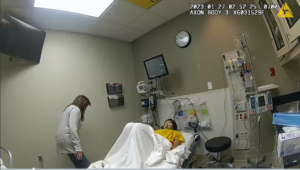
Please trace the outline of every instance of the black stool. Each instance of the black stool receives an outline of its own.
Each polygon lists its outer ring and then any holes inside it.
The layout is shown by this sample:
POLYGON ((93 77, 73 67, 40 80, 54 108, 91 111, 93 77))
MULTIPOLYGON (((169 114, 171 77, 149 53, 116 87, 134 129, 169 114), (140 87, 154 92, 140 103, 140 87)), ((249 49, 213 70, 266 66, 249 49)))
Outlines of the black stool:
POLYGON ((217 157, 215 161, 206 162, 198 168, 205 168, 207 167, 218 168, 219 166, 223 168, 236 168, 231 164, 223 161, 225 160, 221 158, 220 152, 222 152, 230 148, 232 143, 230 138, 222 136, 223 137, 216 137, 209 140, 205 143, 206 150, 211 153, 217 153, 217 157))

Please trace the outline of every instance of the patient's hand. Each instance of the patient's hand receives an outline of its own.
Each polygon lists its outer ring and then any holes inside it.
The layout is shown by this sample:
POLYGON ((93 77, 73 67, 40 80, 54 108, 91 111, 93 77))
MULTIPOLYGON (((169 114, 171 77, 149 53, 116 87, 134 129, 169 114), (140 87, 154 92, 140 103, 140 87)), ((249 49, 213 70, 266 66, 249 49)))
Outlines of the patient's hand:
POLYGON ((171 150, 175 148, 180 145, 181 145, 181 141, 175 140, 173 146, 172 145, 171 150))

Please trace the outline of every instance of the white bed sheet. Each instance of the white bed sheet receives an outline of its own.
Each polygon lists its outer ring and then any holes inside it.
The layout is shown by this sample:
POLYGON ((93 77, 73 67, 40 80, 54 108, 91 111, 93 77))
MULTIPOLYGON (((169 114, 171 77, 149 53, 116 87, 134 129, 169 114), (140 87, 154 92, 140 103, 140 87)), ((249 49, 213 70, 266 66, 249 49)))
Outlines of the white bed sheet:
POLYGON ((189 149, 192 144, 195 140, 194 135, 192 133, 188 133, 183 131, 180 131, 180 132, 183 136, 185 140, 185 144, 187 149, 189 149))
POLYGON ((155 133, 153 129, 149 126, 138 123, 128 123, 116 142, 107 155, 104 160, 99 161, 92 163, 88 169, 121 169, 125 168, 152 169, 160 168, 165 169, 172 169, 179 168, 183 161, 188 157, 190 153, 189 148, 194 140, 194 138, 192 134, 184 132, 181 132, 185 139, 185 143, 171 150, 169 150, 171 146, 170 142, 165 138, 155 133))

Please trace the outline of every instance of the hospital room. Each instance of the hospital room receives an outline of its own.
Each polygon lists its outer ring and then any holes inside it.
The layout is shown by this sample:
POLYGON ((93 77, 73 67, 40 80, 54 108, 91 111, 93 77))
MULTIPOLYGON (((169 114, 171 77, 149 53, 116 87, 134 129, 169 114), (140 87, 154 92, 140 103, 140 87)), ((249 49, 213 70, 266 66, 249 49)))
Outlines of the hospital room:
POLYGON ((0 163, 1 169, 212 169, 217 168, 236 169, 277 169, 300 168, 300 0, 294 0, 100 0, 1 0, 0 37, 1 71, 1 114, 0 163))

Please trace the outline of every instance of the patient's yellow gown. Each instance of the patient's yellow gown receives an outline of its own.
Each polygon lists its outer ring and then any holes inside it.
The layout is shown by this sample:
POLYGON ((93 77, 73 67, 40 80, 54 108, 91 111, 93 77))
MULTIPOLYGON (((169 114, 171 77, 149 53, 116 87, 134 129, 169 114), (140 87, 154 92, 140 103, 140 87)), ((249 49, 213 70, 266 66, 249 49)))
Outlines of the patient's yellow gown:
POLYGON ((157 130, 154 132, 164 137, 169 140, 172 144, 173 145, 175 140, 181 141, 183 144, 185 141, 183 135, 179 132, 175 130, 165 129, 161 129, 157 130))

